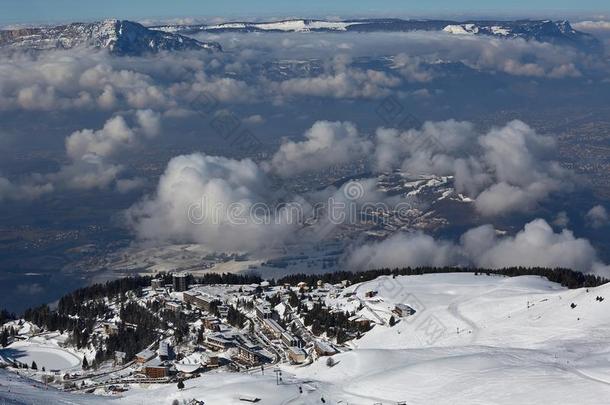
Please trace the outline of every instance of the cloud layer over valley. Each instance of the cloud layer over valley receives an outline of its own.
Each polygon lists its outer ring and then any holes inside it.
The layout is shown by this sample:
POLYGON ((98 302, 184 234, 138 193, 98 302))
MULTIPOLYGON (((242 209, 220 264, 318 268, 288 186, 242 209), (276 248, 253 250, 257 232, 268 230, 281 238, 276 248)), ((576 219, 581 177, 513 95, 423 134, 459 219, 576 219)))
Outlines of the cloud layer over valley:
MULTIPOLYGON (((373 32, 369 34, 278 34, 206 33, 194 35, 201 40, 220 42, 225 52, 161 52, 155 55, 118 57, 89 49, 36 52, 3 51, 0 63, 0 117, 5 123, 0 138, 8 164, 0 165, 0 203, 23 207, 67 194, 78 207, 78 196, 89 192, 126 200, 120 208, 109 207, 137 244, 156 245, 195 243, 215 252, 249 252, 332 240, 336 229, 349 249, 342 260, 355 268, 410 265, 503 267, 514 265, 559 266, 594 272, 607 272, 593 244, 581 236, 577 222, 569 222, 565 208, 552 212, 553 203, 584 187, 572 167, 560 159, 561 140, 553 130, 540 130, 542 118, 518 113, 544 101, 547 111, 562 101, 596 103, 607 94, 609 68, 604 57, 549 43, 482 36, 462 36, 439 32, 373 32), (330 201, 361 210, 369 204, 383 204, 383 209, 369 211, 360 224, 329 221, 330 201), (387 119, 380 107, 389 99, 414 117, 408 122, 387 119), (244 130, 260 143, 259 150, 242 150, 234 144, 235 133, 244 130), (46 150, 53 134, 56 150, 46 150), (441 234, 451 227, 451 237, 441 234), (357 232, 365 237, 351 238, 357 232)), ((598 232, 608 225, 608 212, 596 200, 576 215, 587 231, 598 232)), ((605 30, 604 24, 581 23, 592 29, 605 30)))

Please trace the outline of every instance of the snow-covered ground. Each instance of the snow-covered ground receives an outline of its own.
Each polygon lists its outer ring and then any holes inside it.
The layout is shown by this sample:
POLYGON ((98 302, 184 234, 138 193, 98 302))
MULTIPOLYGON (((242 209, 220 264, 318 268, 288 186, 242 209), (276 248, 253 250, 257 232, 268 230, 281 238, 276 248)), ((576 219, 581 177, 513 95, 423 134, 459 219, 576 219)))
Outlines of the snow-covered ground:
POLYGON ((109 402, 107 398, 88 395, 69 394, 44 385, 44 384, 23 377, 5 370, 0 369, 0 404, 23 405, 57 405, 94 404, 104 404, 109 402))
POLYGON ((12 344, 3 349, 0 349, 0 357, 28 365, 29 367, 34 361, 40 371, 44 366, 46 370, 60 370, 64 371, 76 368, 80 370, 81 358, 75 354, 58 346, 52 341, 42 342, 36 338, 25 341, 19 341, 12 344))
POLYGON ((355 350, 335 356, 338 364, 330 369, 321 361, 295 372, 299 378, 316 380, 332 386, 336 397, 352 403, 360 403, 405 401, 409 404, 433 404, 437 403, 474 404, 603 404, 610 393, 610 314, 607 301, 597 302, 596 296, 610 297, 610 286, 589 289, 567 290, 538 277, 507 278, 494 276, 459 274, 391 278, 387 277, 351 287, 367 306, 360 311, 363 316, 372 310, 385 320, 389 320, 390 308, 397 303, 405 303, 419 310, 415 315, 402 319, 394 327, 378 326, 353 344, 355 350), (373 290, 380 291, 377 297, 366 299, 364 293, 373 290))
MULTIPOLYGON (((338 298, 328 300, 329 304, 346 309, 360 309, 358 313, 378 324, 360 339, 352 342, 352 350, 334 356, 337 365, 328 368, 325 357, 308 366, 282 366, 284 383, 278 386, 272 370, 251 375, 223 372, 211 372, 186 382, 186 388, 180 392, 175 385, 132 385, 130 390, 111 402, 119 404, 168 404, 175 400, 199 399, 206 403, 240 404, 240 396, 261 398, 259 404, 320 404, 323 397, 327 404, 393 404, 404 400, 408 405, 431 404, 607 404, 610 393, 610 285, 588 289, 568 290, 541 278, 532 276, 512 278, 467 274, 436 274, 407 277, 385 277, 352 286, 338 298), (417 309, 415 315, 398 319, 397 325, 389 326, 391 311, 398 302, 417 309), (379 291, 375 297, 366 298, 367 291, 379 291), (344 296, 346 292, 354 292, 356 296, 344 296)), ((0 374, 0 398, 6 397, 5 374, 0 374)), ((73 403, 82 402, 66 393, 66 398, 74 398, 73 403)), ((39 390, 32 387, 32 395, 38 395, 39 390)))

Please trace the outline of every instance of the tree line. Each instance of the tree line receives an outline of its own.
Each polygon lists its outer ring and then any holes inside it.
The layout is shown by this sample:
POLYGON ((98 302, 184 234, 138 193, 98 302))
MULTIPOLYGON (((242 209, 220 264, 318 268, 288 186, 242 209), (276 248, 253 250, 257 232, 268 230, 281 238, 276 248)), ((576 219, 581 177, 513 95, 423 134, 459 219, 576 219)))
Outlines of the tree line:
POLYGON ((303 281, 309 285, 315 285, 319 279, 325 283, 336 284, 346 280, 352 284, 362 282, 369 281, 381 276, 408 276, 441 273, 459 273, 494 274, 512 277, 530 275, 543 277, 570 289, 589 287, 596 287, 608 283, 610 280, 596 275, 586 274, 568 269, 560 268, 555 269, 538 267, 529 268, 523 267, 512 267, 500 269, 461 268, 451 267, 421 267, 415 268, 408 267, 404 268, 386 268, 370 270, 360 272, 346 271, 339 271, 321 274, 294 274, 283 277, 276 281, 278 285, 287 284, 294 286, 303 281))

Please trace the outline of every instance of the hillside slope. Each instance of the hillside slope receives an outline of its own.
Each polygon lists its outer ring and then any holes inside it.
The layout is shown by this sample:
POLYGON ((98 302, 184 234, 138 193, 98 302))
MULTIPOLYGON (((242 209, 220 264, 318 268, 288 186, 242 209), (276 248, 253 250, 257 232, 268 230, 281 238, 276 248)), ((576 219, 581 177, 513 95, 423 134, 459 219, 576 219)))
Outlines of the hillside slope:
MULTIPOLYGON (((113 399, 93 396, 85 403, 141 404, 169 404, 175 399, 180 401, 196 399, 207 403, 240 404, 242 396, 260 398, 259 404, 320 404, 323 397, 327 404, 348 403, 352 404, 393 403, 404 401, 410 405, 427 404, 605 404, 610 393, 610 300, 610 284, 594 288, 569 290, 536 276, 506 277, 485 274, 451 273, 414 276, 384 277, 351 286, 338 298, 327 298, 327 306, 353 311, 377 324, 361 338, 351 342, 351 349, 334 356, 336 364, 329 368, 324 357, 307 366, 282 365, 283 383, 277 386, 273 371, 244 373, 209 372, 187 382, 185 390, 178 390, 175 384, 164 385, 132 384, 123 397, 113 399), (414 315, 401 318, 394 314, 397 324, 389 326, 395 304, 406 304, 416 310, 414 315)), ((47 391, 39 384, 29 383, 5 372, 0 374, 0 398, 19 404, 39 403, 47 391)), ((79 403, 83 397, 49 390, 50 403, 79 403)))

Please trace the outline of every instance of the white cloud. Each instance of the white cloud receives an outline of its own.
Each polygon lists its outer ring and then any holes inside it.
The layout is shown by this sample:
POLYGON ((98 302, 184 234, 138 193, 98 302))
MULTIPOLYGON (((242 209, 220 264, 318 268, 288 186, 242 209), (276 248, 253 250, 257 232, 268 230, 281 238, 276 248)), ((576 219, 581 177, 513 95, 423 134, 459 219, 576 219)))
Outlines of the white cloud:
MULTIPOLYGON (((49 178, 62 183, 67 187, 80 189, 105 188, 115 181, 123 169, 122 165, 115 163, 116 156, 136 146, 143 139, 158 136, 161 130, 161 115, 151 110, 137 110, 134 115, 137 126, 130 127, 123 116, 116 116, 107 120, 103 127, 98 130, 86 129, 74 132, 65 141, 67 154, 72 160, 71 164, 63 166, 58 173, 49 175, 49 178)), ((135 183, 125 183, 117 186, 117 190, 122 192, 128 184, 135 185, 135 183)))
POLYGON ((174 157, 169 163, 159 182, 155 195, 131 207, 127 212, 127 217, 139 240, 156 243, 175 242, 191 242, 198 243, 216 251, 249 251, 263 247, 269 247, 276 243, 284 243, 294 230, 297 222, 287 220, 288 210, 271 210, 268 181, 264 172, 250 159, 239 160, 196 154, 174 157))
POLYGON ((372 149, 372 143, 359 133, 357 129, 351 122, 338 122, 318 121, 305 134, 306 140, 298 142, 290 141, 284 141, 267 166, 269 170, 281 176, 291 176, 302 172, 322 170, 335 165, 340 165, 354 161, 365 156, 372 149))
POLYGON ((428 82, 435 78, 433 73, 425 65, 424 60, 420 57, 413 56, 401 53, 394 58, 394 65, 406 80, 410 82, 418 82, 423 83, 428 82))
POLYGON ((119 193, 127 193, 140 188, 143 187, 146 182, 143 178, 134 178, 132 179, 120 179, 116 181, 116 188, 119 193))
POLYGON ((57 185, 57 188, 65 188, 86 190, 93 189, 102 189, 111 185, 123 170, 123 166, 106 162, 102 157, 92 154, 87 154, 67 165, 62 166, 58 172, 49 174, 44 176, 50 181, 57 185))
POLYGON ((550 193, 563 189, 571 185, 566 181, 568 173, 559 166, 558 162, 550 160, 556 144, 552 138, 539 135, 522 121, 513 121, 503 127, 494 129, 478 140, 484 151, 484 160, 494 173, 497 183, 486 189, 477 197, 475 204, 478 210, 485 215, 494 215, 514 211, 524 211, 534 208, 538 202, 548 197, 550 193))
POLYGON ((144 110, 136 110, 136 118, 139 126, 144 135, 150 138, 155 137, 159 135, 161 131, 161 115, 149 109, 144 110))
POLYGON ((294 78, 279 82, 273 82, 272 86, 276 89, 277 93, 287 96, 310 96, 336 98, 379 98, 388 94, 388 88, 395 87, 400 84, 400 80, 383 72, 372 70, 368 70, 364 71, 355 69, 348 69, 348 70, 336 73, 304 78, 294 78))
MULTIPOLYGON (((60 167, 59 171, 45 174, 32 174, 16 182, 12 182, 0 176, 0 199, 26 200, 37 198, 44 194, 64 188, 75 189, 83 189, 106 188, 115 182, 124 168, 119 157, 126 151, 138 145, 141 140, 157 136, 161 130, 161 121, 160 114, 150 110, 138 110, 133 113, 136 125, 130 127, 124 117, 119 115, 108 119, 100 130, 86 129, 74 132, 65 139, 66 154, 71 161, 60 167)), ((141 182, 136 179, 124 179, 116 185, 119 192, 125 192, 138 186, 141 182)))
POLYGON ((66 138, 66 150, 69 157, 73 159, 81 159, 88 154, 96 155, 102 157, 107 157, 117 152, 117 150, 131 146, 135 141, 136 136, 133 130, 127 124, 122 116, 117 116, 108 120, 100 130, 84 129, 73 133, 66 138))
POLYGON ((554 192, 569 189, 571 185, 569 172, 552 159, 556 144, 552 138, 540 135, 523 122, 515 120, 502 127, 492 129, 486 133, 479 133, 471 123, 450 120, 442 122, 426 122, 421 129, 413 129, 401 132, 395 129, 379 129, 377 133, 374 166, 377 170, 386 171, 398 168, 413 174, 454 175, 457 191, 475 199, 475 206, 481 214, 490 216, 531 209, 554 192))
POLYGON ((575 237, 571 231, 565 229, 558 233, 554 232, 550 225, 543 219, 537 219, 528 223, 516 235, 500 237, 491 225, 485 225, 470 230, 463 234, 458 244, 436 239, 421 233, 395 235, 383 241, 361 246, 349 254, 348 263, 358 268, 402 267, 411 266, 464 266, 497 269, 516 266, 532 267, 536 266, 552 268, 567 268, 579 271, 592 272, 608 276, 610 268, 599 261, 595 250, 588 240, 575 237))
POLYGON ((4 177, 0 176, 0 202, 7 200, 32 200, 38 198, 43 195, 54 191, 54 188, 53 184, 46 182, 36 182, 31 180, 27 180, 17 184, 4 177))
POLYGON ((596 253, 589 241, 581 238, 576 238, 572 232, 566 229, 556 234, 544 219, 537 219, 527 224, 513 237, 498 238, 492 226, 487 225, 470 230, 463 235, 461 241, 462 246, 474 265, 484 268, 499 268, 511 266, 523 266, 530 267, 535 266, 555 268, 559 267, 588 272, 593 270, 598 263, 596 253))
POLYGON ((610 30, 610 21, 598 20, 600 21, 583 21, 577 22, 572 24, 572 27, 578 30, 587 31, 610 30))
POLYGON ((358 269, 385 268, 433 266, 438 267, 455 265, 462 262, 461 253, 458 248, 449 242, 437 241, 431 236, 419 232, 412 234, 397 234, 381 242, 362 246, 350 253, 347 266, 358 269))
POLYGON ((574 49, 534 41, 512 40, 481 37, 462 38, 432 32, 370 33, 365 36, 346 33, 339 36, 319 34, 315 40, 303 35, 278 40, 274 35, 223 38, 230 52, 215 54, 188 52, 161 54, 138 58, 114 58, 104 53, 81 49, 30 54, 14 53, 0 60, 0 109, 53 110, 86 109, 153 109, 161 111, 183 107, 202 92, 207 92, 227 103, 282 101, 286 98, 313 97, 359 99, 374 99, 384 96, 405 82, 425 83, 443 75, 441 66, 445 63, 462 63, 473 69, 488 72, 503 72, 510 75, 553 78, 580 77, 593 62, 574 49), (300 77, 272 78, 259 66, 287 59, 302 60, 330 60, 322 69, 313 69, 300 77), (392 56, 392 67, 387 69, 356 67, 350 62, 361 56, 392 56))
POLYGON ((342 54, 333 57, 325 68, 320 74, 304 77, 290 78, 286 80, 268 83, 268 87, 272 95, 289 97, 304 96, 357 99, 361 98, 368 99, 375 99, 389 94, 389 89, 396 87, 401 84, 401 79, 390 73, 378 70, 350 67, 351 59, 346 55, 342 54))
POLYGON ((600 205, 596 205, 587 212, 586 218, 590 226, 594 228, 600 228, 605 226, 610 223, 610 217, 607 211, 604 206, 600 205))
POLYGON ((254 114, 243 119, 243 122, 248 125, 256 125, 263 124, 265 121, 264 117, 258 114, 254 114))

